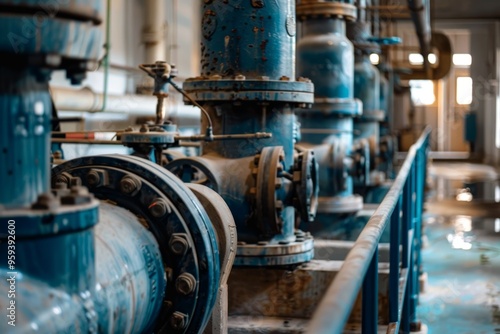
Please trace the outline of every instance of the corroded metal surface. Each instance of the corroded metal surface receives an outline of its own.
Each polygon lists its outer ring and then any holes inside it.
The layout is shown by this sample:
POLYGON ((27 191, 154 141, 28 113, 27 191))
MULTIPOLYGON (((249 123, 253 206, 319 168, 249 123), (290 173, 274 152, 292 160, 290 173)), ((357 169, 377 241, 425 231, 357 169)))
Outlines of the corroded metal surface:
MULTIPOLYGON (((161 257, 166 269, 168 283, 160 317, 163 321, 158 324, 158 330, 165 330, 172 333, 196 332, 206 325, 217 296, 220 273, 219 257, 215 234, 206 211, 190 190, 175 176, 160 166, 144 159, 132 156, 111 155, 87 157, 69 161, 53 169, 53 183, 66 174, 79 179, 91 188, 92 193, 98 198, 111 201, 122 208, 126 208, 141 219, 141 223, 153 234, 160 247, 161 257), (108 174, 108 184, 89 185, 87 175, 96 169, 103 170, 108 174), (190 274, 194 279, 190 279, 190 274)), ((158 280, 152 279, 145 283, 152 286, 160 283, 158 280)), ((153 307, 153 303, 147 303, 148 307, 153 307)), ((140 298, 150 298, 145 294, 140 298)), ((161 258, 152 255, 157 261, 161 258)))
MULTIPOLYGON (((324 295, 330 284, 342 266, 342 261, 331 261, 313 260, 294 269, 252 269, 234 268, 229 281, 229 298, 230 316, 240 316, 275 317, 309 319, 316 309, 318 298, 324 295)), ((388 273, 387 265, 380 264, 379 269, 379 279, 381 283, 379 289, 379 298, 381 302, 379 306, 381 323, 388 323, 387 300, 388 273)), ((360 317, 361 307, 359 296, 350 321, 357 322, 360 317)))

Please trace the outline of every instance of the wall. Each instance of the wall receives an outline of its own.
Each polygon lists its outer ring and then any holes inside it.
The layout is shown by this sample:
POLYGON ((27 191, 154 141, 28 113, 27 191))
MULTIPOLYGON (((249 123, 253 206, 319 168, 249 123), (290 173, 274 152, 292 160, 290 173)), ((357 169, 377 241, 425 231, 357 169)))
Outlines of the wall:
MULTIPOLYGON (((110 62, 111 66, 108 79, 108 94, 129 95, 129 99, 117 102, 125 112, 121 114, 105 112, 90 113, 69 111, 61 111, 59 117, 83 117, 84 121, 77 123, 64 123, 62 131, 103 130, 111 131, 124 128, 137 123, 139 118, 144 118, 144 113, 137 113, 137 104, 131 96, 136 93, 136 85, 141 83, 148 78, 138 69, 138 65, 144 62, 144 46, 140 39, 144 22, 144 12, 143 7, 146 0, 111 0, 111 41, 110 62)), ((181 85, 185 78, 197 76, 199 72, 200 18, 199 0, 164 0, 165 16, 166 61, 177 65, 179 75, 176 81, 181 85)), ((88 72, 86 80, 80 86, 71 86, 63 71, 54 72, 50 83, 52 87, 71 87, 76 90, 85 87, 89 87, 95 92, 104 92, 104 76, 103 69, 99 68, 94 71, 88 72)), ((112 147, 96 145, 63 145, 67 159, 86 154, 97 154, 105 152, 119 152, 124 153, 125 148, 117 146, 112 147)), ((192 116, 187 125, 198 124, 198 110, 193 111, 193 107, 185 106, 180 95, 170 88, 170 96, 167 106, 170 115, 178 115, 188 111, 192 116)), ((104 13, 101 28, 104 34, 106 25, 106 13, 104 13)), ((155 110, 151 110, 150 116, 154 118, 155 110)))
MULTIPOLYGON (((439 102, 437 124, 442 133, 433 133, 434 138, 438 141, 438 148, 442 150, 455 150, 465 147, 461 144, 456 145, 456 141, 462 141, 462 124, 457 121, 466 109, 477 111, 477 137, 476 150, 486 163, 495 164, 500 164, 500 152, 495 143, 496 135, 500 130, 497 126, 500 122, 500 104, 498 86, 498 80, 500 73, 498 66, 500 59, 500 29, 498 21, 490 20, 475 21, 471 20, 464 20, 458 21, 448 20, 436 22, 433 29, 444 32, 450 36, 454 53, 466 53, 469 48, 473 60, 470 69, 470 75, 473 80, 473 101, 469 107, 458 110, 453 101, 450 93, 454 88, 454 80, 441 80, 438 86, 438 92, 446 98, 439 102), (463 35, 470 36, 464 40, 463 35)), ((412 26, 408 21, 397 24, 396 31, 403 39, 406 45, 417 45, 412 26)), ((417 109, 417 119, 420 123, 430 121, 434 122, 433 113, 437 106, 431 106, 417 109)), ((406 50, 395 53, 398 58, 402 58, 412 50, 406 50)))

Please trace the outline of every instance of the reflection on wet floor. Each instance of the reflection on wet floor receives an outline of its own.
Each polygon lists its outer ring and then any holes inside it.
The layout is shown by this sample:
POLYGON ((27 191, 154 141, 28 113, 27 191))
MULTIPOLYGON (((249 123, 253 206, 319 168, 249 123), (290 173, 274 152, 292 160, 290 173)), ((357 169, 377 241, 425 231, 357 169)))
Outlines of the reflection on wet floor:
POLYGON ((428 280, 425 286, 425 291, 420 295, 419 317, 428 327, 429 334, 496 334, 500 333, 500 217, 490 211, 486 214, 480 214, 483 218, 461 214, 464 204, 473 205, 476 200, 486 200, 500 207, 500 189, 496 183, 490 179, 482 185, 480 181, 475 180, 471 189, 468 184, 460 183, 446 189, 433 199, 445 200, 448 207, 451 203, 455 209, 455 215, 450 214, 453 210, 446 210, 447 217, 437 210, 439 214, 427 212, 425 216, 426 247, 422 250, 423 268, 427 275, 428 280))

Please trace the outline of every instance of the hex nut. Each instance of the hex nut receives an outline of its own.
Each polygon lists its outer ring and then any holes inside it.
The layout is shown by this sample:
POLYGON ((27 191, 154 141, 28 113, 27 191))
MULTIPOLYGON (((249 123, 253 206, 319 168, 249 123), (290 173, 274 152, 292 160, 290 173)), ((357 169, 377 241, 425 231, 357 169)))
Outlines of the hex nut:
POLYGON ((89 193, 88 189, 86 187, 82 186, 72 186, 71 189, 70 193, 66 195, 61 197, 61 203, 64 205, 77 205, 90 203, 93 199, 93 195, 89 193))
POLYGON ((57 209, 60 205, 61 204, 58 197, 55 196, 51 193, 43 193, 38 196, 37 201, 32 204, 31 208, 37 210, 52 210, 57 209))
POLYGON ((194 291, 196 287, 197 282, 193 275, 192 275, 188 273, 182 273, 176 280, 175 285, 177 292, 178 292, 184 295, 188 295, 194 291))
POLYGON ((97 187, 101 186, 106 185, 109 183, 108 179, 108 175, 107 171, 101 169, 97 169, 93 168, 87 173, 86 177, 87 185, 91 187, 97 187))
POLYGON ((63 183, 67 185, 69 184, 70 180, 72 177, 72 175, 66 172, 64 172, 56 176, 54 183, 54 184, 63 183))
POLYGON ((125 175, 120 181, 119 185, 120 189, 123 193, 128 194, 132 196, 136 194, 140 189, 142 185, 142 182, 137 178, 133 176, 129 175, 125 175))
POLYGON ((185 328, 187 325, 188 320, 188 316, 186 314, 176 311, 171 315, 170 319, 170 323, 172 327, 176 330, 180 330, 185 328))
POLYGON ((169 205, 164 199, 158 198, 154 200, 152 204, 148 207, 150 212, 154 217, 159 218, 163 217, 166 214, 171 212, 171 209, 169 205))
POLYGON ((169 244, 169 246, 172 252, 177 255, 184 255, 190 247, 187 238, 186 234, 182 233, 174 233, 170 239, 169 244))

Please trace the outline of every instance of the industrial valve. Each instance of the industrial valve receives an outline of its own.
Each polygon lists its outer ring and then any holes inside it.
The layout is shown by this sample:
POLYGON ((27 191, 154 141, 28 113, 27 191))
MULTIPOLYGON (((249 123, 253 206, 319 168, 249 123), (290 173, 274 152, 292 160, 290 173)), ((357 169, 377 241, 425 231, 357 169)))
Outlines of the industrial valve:
POLYGON ((296 119, 293 113, 296 107, 305 107, 313 102, 313 84, 302 76, 295 80, 294 64, 295 52, 295 7, 292 0, 281 0, 265 3, 254 1, 237 0, 230 3, 223 1, 205 1, 202 6, 201 76, 186 80, 183 85, 185 102, 200 107, 203 113, 201 128, 213 127, 214 136, 222 136, 224 140, 202 141, 200 157, 176 159, 165 167, 185 181, 205 184, 211 187, 222 196, 230 208, 236 222, 239 242, 235 264, 249 266, 285 265, 309 261, 313 255, 313 242, 310 236, 298 238, 295 232, 297 218, 309 222, 314 218, 318 187, 316 165, 312 152, 300 152, 296 158, 293 145, 297 135, 296 119), (259 138, 256 133, 270 133, 273 137, 259 138))

